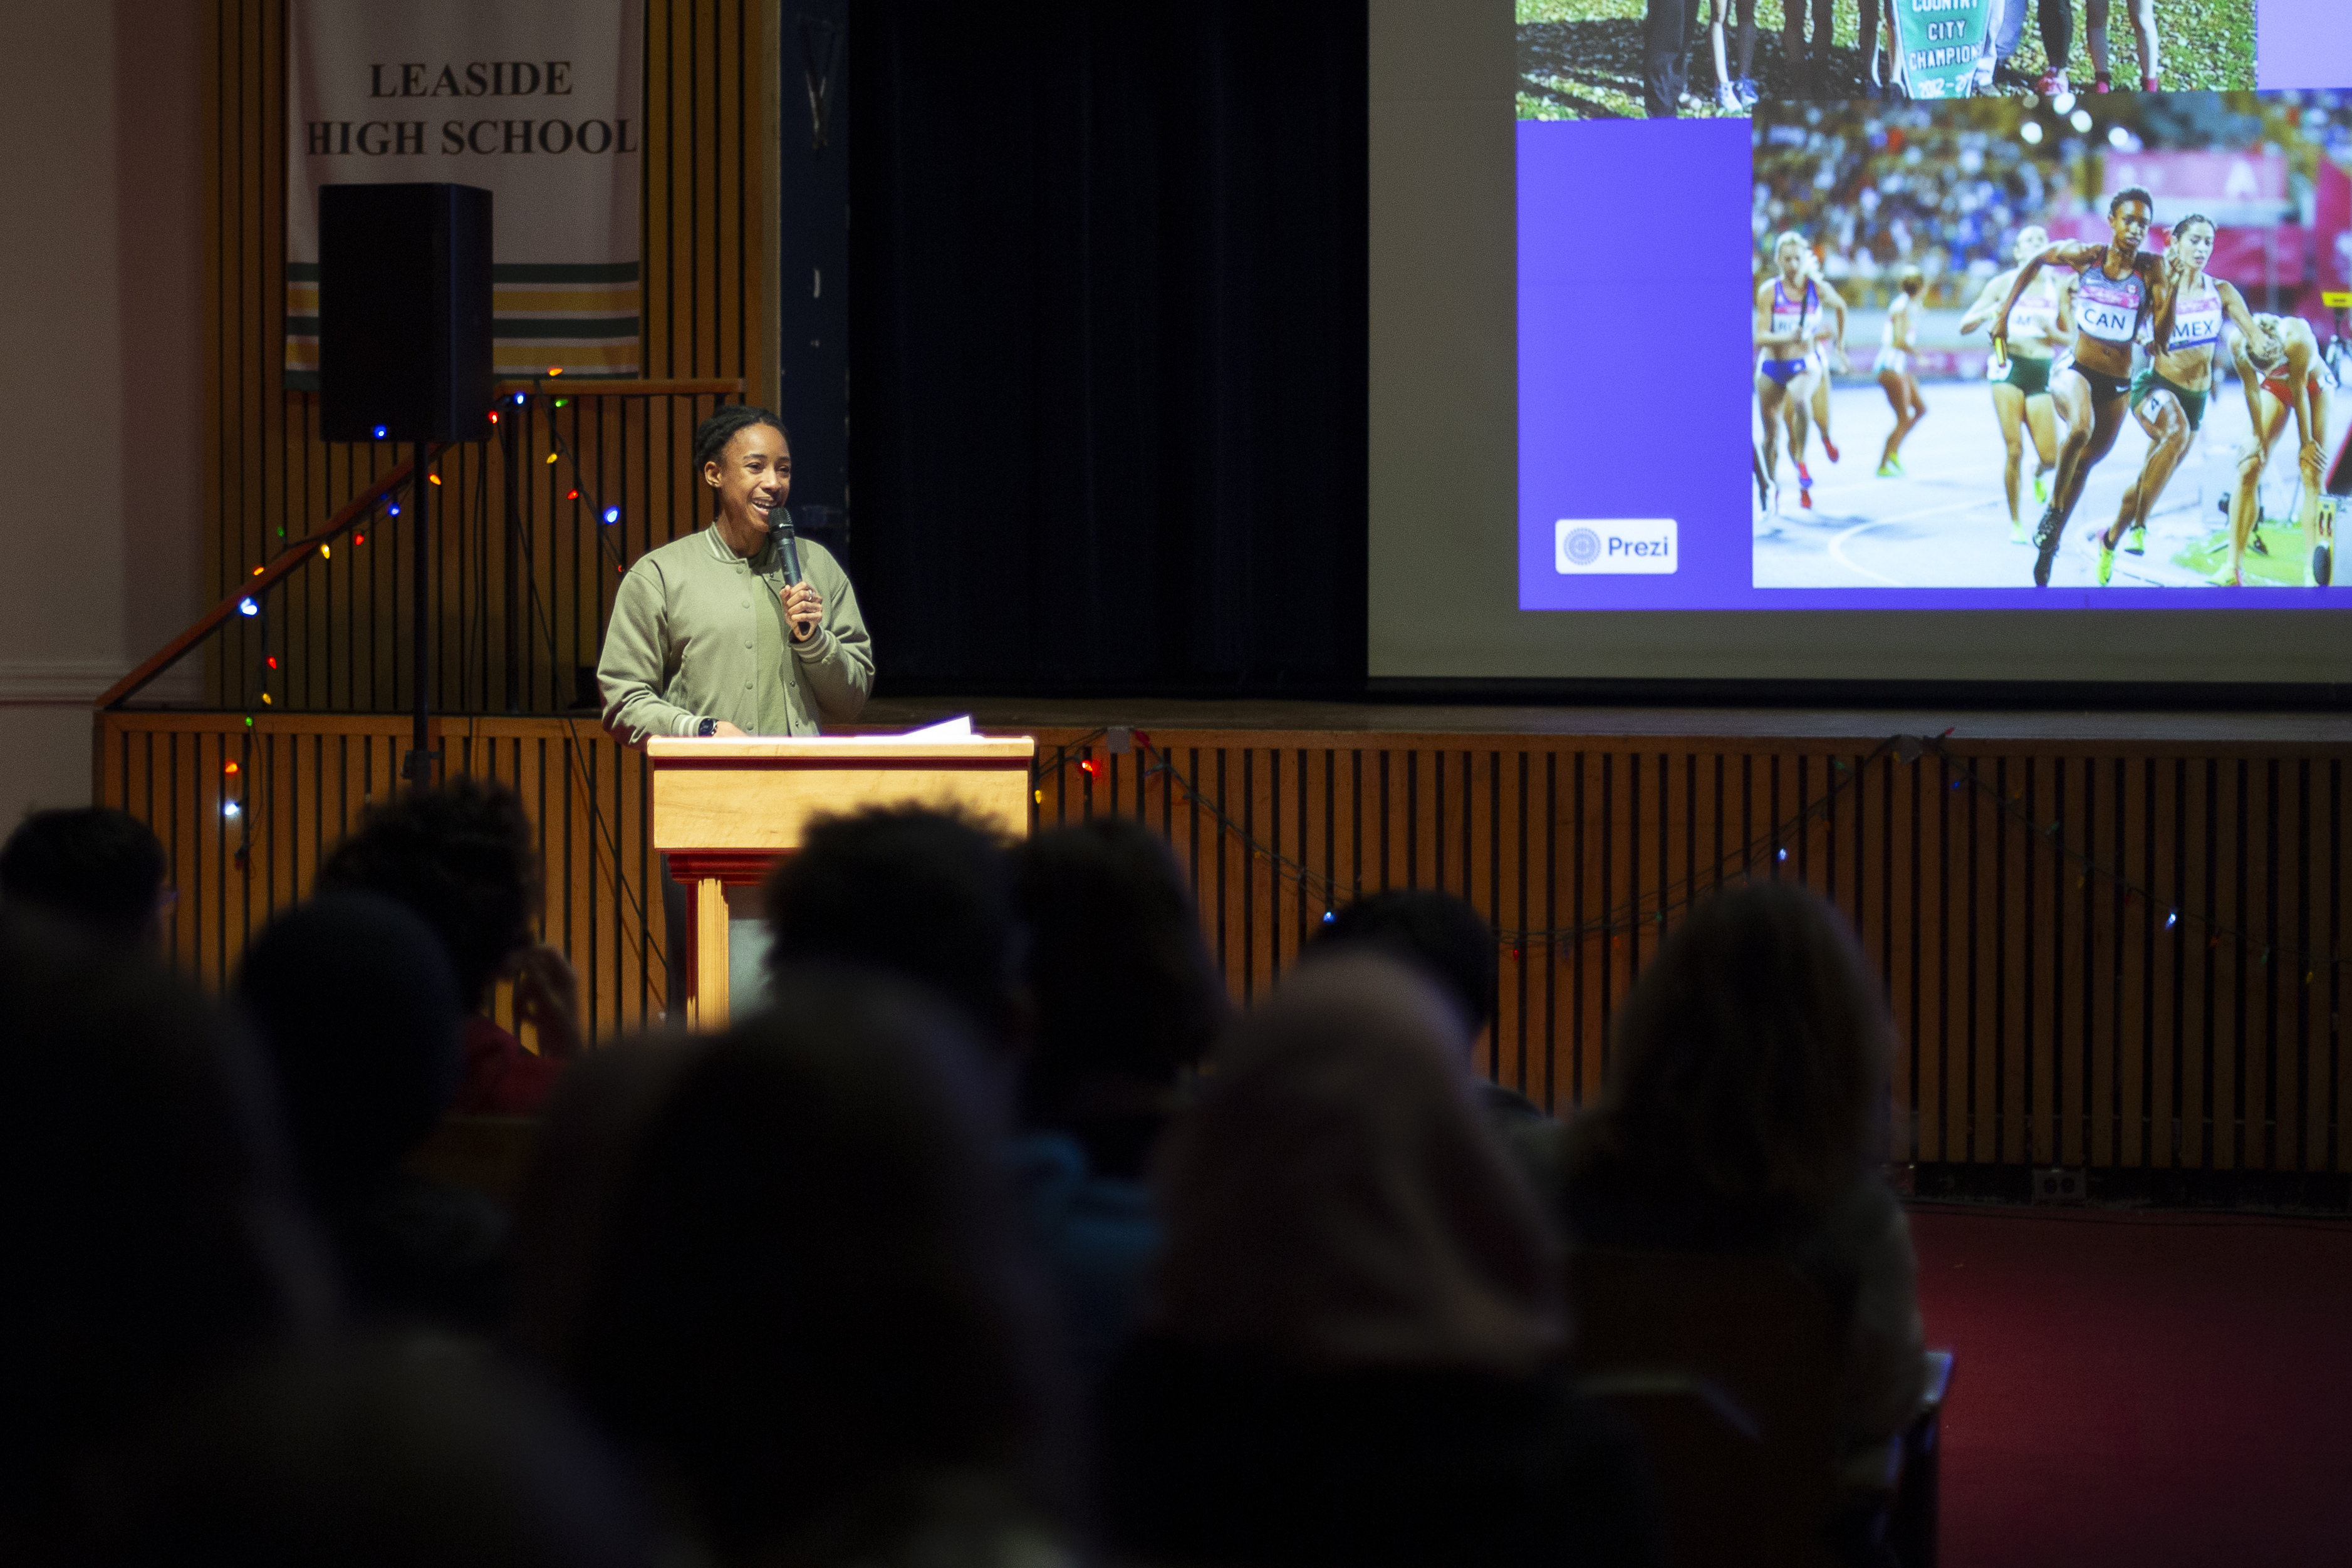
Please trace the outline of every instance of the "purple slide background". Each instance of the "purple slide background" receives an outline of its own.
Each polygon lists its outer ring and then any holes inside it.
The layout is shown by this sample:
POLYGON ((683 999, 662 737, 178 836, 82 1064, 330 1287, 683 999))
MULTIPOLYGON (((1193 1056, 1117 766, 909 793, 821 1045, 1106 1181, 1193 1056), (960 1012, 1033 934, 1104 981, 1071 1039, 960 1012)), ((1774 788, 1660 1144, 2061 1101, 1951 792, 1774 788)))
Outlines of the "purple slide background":
POLYGON ((2263 90, 2352 87, 2352 0, 2257 0, 2257 86, 2263 90))
POLYGON ((1527 610, 1751 608, 1748 483, 1738 435, 1749 419, 1751 153, 1746 120, 1517 123, 1520 608, 1527 610), (1681 569, 1672 576, 1564 576, 1553 570, 1553 520, 1561 517, 1675 517, 1680 527, 1681 569))
MULTIPOLYGON (((2215 596, 2183 589, 1758 589, 1751 586, 1750 476, 1738 437, 1752 423, 1751 139, 1747 120, 1517 121, 1518 601, 1521 610, 2212 610, 2215 596), (1683 559, 1675 575, 1562 575, 1553 569, 1555 519, 1675 517, 1683 559)), ((2352 0, 2308 0, 2294 11, 2294 28, 2339 29, 2326 46, 2336 57, 2352 48, 2352 0)), ((2327 595, 2267 596, 2264 609, 2328 609, 2327 595)), ((2263 8, 2264 48, 2283 5, 2268 0, 2263 8)))

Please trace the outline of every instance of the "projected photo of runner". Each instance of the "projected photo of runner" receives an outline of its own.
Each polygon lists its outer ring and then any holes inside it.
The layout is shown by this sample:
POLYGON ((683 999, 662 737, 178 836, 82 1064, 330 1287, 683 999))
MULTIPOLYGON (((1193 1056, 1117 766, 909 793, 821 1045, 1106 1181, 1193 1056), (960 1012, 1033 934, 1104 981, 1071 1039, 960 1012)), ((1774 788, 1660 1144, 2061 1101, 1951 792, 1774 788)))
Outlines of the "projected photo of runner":
POLYGON ((2352 402, 2352 92, 2133 94, 1764 106, 1754 121, 1753 584, 1762 589, 2327 587, 2336 579, 2334 531, 2352 402))

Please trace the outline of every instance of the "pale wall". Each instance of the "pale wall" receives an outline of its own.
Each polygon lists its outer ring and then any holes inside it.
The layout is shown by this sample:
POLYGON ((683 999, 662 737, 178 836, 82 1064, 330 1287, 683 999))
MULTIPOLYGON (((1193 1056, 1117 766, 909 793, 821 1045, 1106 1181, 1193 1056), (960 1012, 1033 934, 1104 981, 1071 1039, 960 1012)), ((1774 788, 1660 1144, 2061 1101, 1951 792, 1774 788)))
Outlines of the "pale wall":
MULTIPOLYGON (((12 6, 0 78, 0 308, 5 311, 6 374, 0 377, 0 832, 33 806, 85 803, 90 795, 90 700, 199 611, 203 402, 203 163, 198 63, 205 56, 199 8, 165 0, 12 6)), ((152 695, 194 690, 185 677, 152 695)))

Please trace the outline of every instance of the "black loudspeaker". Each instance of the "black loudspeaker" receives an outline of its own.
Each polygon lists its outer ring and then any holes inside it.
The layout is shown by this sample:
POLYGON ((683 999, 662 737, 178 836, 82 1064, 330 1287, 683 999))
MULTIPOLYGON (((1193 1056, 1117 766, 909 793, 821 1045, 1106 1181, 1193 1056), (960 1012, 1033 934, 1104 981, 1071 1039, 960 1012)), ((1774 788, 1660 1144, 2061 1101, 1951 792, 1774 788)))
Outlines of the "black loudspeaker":
POLYGON ((320 189, 320 357, 321 434, 328 440, 467 441, 488 438, 492 394, 491 192, 453 183, 327 184, 320 189))

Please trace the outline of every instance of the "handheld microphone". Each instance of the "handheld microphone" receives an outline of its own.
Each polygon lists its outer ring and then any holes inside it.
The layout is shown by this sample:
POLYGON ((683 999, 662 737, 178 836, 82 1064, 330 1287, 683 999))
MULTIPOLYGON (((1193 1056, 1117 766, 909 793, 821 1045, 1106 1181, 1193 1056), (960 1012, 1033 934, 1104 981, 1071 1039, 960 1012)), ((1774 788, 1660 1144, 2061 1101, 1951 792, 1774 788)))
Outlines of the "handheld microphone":
POLYGON ((772 530, 777 539, 781 560, 787 587, 803 582, 797 546, 795 530, 790 520, 773 525, 772 530))

